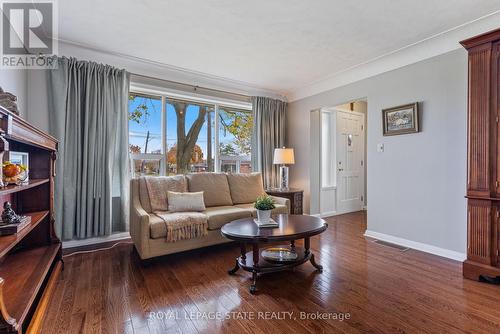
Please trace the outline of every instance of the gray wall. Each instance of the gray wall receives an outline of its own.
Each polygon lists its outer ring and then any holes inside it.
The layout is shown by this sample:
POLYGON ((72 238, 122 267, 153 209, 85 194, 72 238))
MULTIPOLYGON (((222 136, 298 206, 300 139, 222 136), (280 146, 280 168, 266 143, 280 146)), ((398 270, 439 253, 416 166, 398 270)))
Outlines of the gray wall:
POLYGON ((20 115, 24 118, 27 114, 28 104, 28 91, 27 70, 19 70, 9 69, 7 70, 0 70, 0 85, 4 90, 17 96, 18 100, 18 110, 20 111, 20 115))
POLYGON ((368 105, 367 138, 367 194, 369 199, 368 208, 368 230, 374 231, 463 253, 466 249, 466 203, 464 197, 466 185, 466 120, 467 98, 467 54, 461 49, 388 72, 310 97, 290 103, 288 113, 288 146, 295 148, 296 164, 291 167, 291 185, 305 189, 305 209, 309 212, 310 186, 310 171, 318 162, 310 158, 311 133, 310 128, 310 110, 336 105, 361 98, 367 98, 368 105), (421 132, 417 134, 383 137, 381 109, 416 101, 421 102, 421 132), (385 153, 379 153, 375 150, 378 142, 385 145, 385 153))

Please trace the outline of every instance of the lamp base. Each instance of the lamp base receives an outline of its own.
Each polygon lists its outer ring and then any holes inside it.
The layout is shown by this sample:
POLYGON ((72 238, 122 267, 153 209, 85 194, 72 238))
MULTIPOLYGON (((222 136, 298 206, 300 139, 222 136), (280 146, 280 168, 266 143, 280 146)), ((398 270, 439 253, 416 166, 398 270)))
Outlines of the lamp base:
POLYGON ((289 169, 288 167, 283 165, 284 166, 280 166, 280 182, 279 189, 283 191, 284 190, 289 190, 289 169))

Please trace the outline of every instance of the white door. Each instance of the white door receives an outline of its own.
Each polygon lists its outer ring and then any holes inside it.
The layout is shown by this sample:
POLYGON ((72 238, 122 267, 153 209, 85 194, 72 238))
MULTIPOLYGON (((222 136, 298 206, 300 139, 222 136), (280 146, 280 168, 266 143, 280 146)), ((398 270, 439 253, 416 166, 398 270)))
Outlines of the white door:
POLYGON ((337 189, 337 213, 345 213, 363 210, 364 201, 363 197, 364 191, 364 114, 352 112, 337 111, 336 134, 337 143, 336 147, 337 189))

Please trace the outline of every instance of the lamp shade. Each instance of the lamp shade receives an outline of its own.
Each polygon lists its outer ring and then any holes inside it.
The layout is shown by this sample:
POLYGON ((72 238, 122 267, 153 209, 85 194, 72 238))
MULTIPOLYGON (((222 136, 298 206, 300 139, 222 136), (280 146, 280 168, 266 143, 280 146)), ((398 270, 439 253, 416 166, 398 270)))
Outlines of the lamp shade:
POLYGON ((294 150, 291 148, 286 148, 282 147, 284 148, 276 148, 274 152, 273 164, 293 164, 295 163, 294 156, 294 150))

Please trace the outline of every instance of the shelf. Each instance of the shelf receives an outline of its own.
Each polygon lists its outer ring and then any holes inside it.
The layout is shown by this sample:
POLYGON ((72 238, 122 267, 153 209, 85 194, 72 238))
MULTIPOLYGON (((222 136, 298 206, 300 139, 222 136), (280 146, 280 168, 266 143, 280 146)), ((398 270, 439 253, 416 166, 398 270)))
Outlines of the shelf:
POLYGON ((17 322, 21 326, 26 318, 35 299, 42 286, 61 247, 61 243, 56 243, 49 245, 35 248, 18 252, 7 256, 5 260, 0 266, 0 277, 4 278, 3 293, 3 298, 6 309, 9 313, 17 322))
POLYGON ((21 185, 9 185, 0 189, 0 195, 4 195, 14 193, 32 188, 49 182, 51 180, 47 178, 45 179, 30 179, 27 184, 21 185))
MULTIPOLYGON (((4 236, 0 236, 0 259, 4 256, 17 244, 31 231, 41 222, 49 215, 49 211, 40 211, 38 212, 24 213, 21 215, 31 216, 31 223, 26 227, 16 234, 4 236)), ((1 278, 1 272, 0 275, 1 278)))

